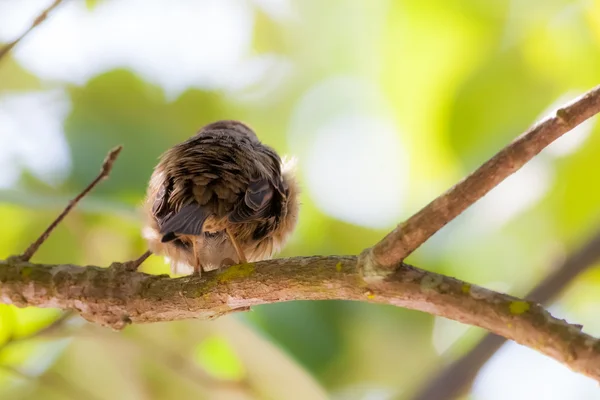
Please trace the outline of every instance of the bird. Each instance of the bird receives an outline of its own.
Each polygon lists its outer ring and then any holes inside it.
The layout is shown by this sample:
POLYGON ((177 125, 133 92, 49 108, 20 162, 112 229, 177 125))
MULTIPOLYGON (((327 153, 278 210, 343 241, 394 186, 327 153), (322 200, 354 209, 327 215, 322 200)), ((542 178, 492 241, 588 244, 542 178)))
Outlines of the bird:
POLYGON ((162 154, 150 177, 143 207, 146 217, 143 234, 152 253, 163 256, 170 264, 172 273, 176 275, 201 275, 203 271, 210 271, 235 265, 269 259, 283 248, 297 225, 299 210, 299 187, 295 174, 296 158, 280 157, 275 150, 261 142, 254 131, 247 124, 234 120, 220 120, 202 127, 194 136, 172 147, 162 154))

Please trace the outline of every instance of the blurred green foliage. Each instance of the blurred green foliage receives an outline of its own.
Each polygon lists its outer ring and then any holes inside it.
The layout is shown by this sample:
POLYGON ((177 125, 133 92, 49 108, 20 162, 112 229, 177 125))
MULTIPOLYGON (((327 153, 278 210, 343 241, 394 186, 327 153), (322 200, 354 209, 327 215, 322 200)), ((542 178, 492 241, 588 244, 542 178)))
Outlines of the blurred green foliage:
POLYGON ((244 367, 238 359, 234 351, 226 340, 218 336, 215 336, 204 339, 198 346, 196 350, 196 358, 201 365, 212 375, 218 378, 222 379, 239 380, 243 379, 245 374, 244 367))
MULTIPOLYGON (((171 99, 157 83, 147 81, 126 67, 104 71, 81 85, 41 80, 11 57, 0 62, 0 97, 59 87, 67 91, 72 107, 63 124, 73 166, 67 179, 55 187, 36 179, 25 166, 18 186, 0 191, 0 258, 20 252, 43 230, 69 198, 93 179, 108 149, 120 144, 125 147, 108 181, 102 183, 54 233, 33 261, 103 265, 133 258, 145 251, 138 208, 157 157, 169 147, 189 137, 201 126, 218 119, 241 119, 254 127, 263 141, 282 154, 308 154, 313 140, 311 131, 296 142, 288 137, 300 101, 313 86, 342 75, 369 82, 379 88, 397 128, 400 141, 410 156, 410 180, 402 215, 406 218, 479 165, 540 118, 540 114, 565 93, 580 93, 600 82, 600 2, 562 0, 508 1, 332 1, 289 1, 294 18, 277 18, 253 1, 253 40, 249 55, 276 54, 292 65, 291 72, 265 95, 249 96, 267 83, 259 81, 239 93, 218 89, 189 88, 171 99)), ((230 316, 218 323, 183 322, 132 327, 122 335, 88 327, 74 333, 70 342, 37 339, 1 347, 0 361, 33 375, 62 376, 102 399, 216 398, 319 398, 326 391, 341 398, 362 399, 382 388, 395 395, 409 394, 445 361, 466 351, 483 332, 473 327, 441 356, 433 344, 434 317, 391 307, 334 301, 330 302, 294 302, 255 307, 248 315, 230 316), (253 390, 213 386, 186 378, 189 369, 200 368, 217 378, 242 379, 253 390), (149 345, 148 336, 166 348, 166 355, 149 345)), ((600 218, 600 188, 593 182, 600 168, 600 129, 596 123, 585 143, 574 152, 560 156, 539 155, 550 181, 537 200, 499 225, 470 210, 443 230, 409 259, 413 264, 521 295, 543 278, 558 259, 597 229, 600 218)), ((327 215, 313 199, 300 158, 299 176, 303 184, 301 217, 297 232, 281 255, 356 254, 387 232, 350 224, 327 215)), ((578 279, 560 301, 571 319, 586 322, 587 332, 600 335, 600 322, 594 313, 600 303, 600 274, 596 268, 578 279)), ((0 304, 0 342, 32 333, 58 316, 57 310, 21 309, 0 304)), ((0 399, 66 398, 49 385, 18 379, 0 368, 0 399)), ((317 111, 303 126, 316 126, 337 112, 335 102, 317 111)), ((159 257, 151 257, 142 269, 149 273, 166 273, 168 268, 159 257)), ((379 109, 365 97, 350 107, 379 109)), ((85 1, 93 14, 105 1, 85 1)), ((502 212, 504 203, 499 199, 488 213, 502 212)), ((527 184, 514 190, 528 191, 527 184)))

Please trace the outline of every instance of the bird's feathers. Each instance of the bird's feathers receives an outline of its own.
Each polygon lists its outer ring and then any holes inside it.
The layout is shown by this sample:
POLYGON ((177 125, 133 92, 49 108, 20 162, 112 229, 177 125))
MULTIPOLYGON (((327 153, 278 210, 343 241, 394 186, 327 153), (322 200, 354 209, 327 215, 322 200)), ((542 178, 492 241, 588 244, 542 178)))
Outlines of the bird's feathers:
POLYGON ((269 257, 279 248, 295 225, 297 214, 296 184, 293 175, 282 171, 282 161, 275 151, 259 142, 253 131, 245 125, 234 121, 219 121, 205 127, 188 140, 173 147, 163 154, 152 176, 148 191, 147 206, 152 234, 147 236, 152 251, 164 254, 171 259, 172 265, 191 262, 192 241, 196 243, 201 255, 203 270, 220 268, 224 259, 232 257, 231 243, 223 233, 225 229, 233 233, 249 260, 257 260, 269 257))
POLYGON ((250 182, 245 192, 243 200, 238 202, 233 210, 228 216, 228 220, 233 223, 239 223, 254 220, 264 219, 269 216, 271 206, 274 195, 274 190, 273 186, 268 179, 261 179, 250 182))
POLYGON ((206 208, 196 203, 192 203, 185 206, 165 220, 160 227, 160 233, 163 234, 162 241, 165 242, 175 239, 177 235, 202 235, 204 223, 211 213, 206 208))

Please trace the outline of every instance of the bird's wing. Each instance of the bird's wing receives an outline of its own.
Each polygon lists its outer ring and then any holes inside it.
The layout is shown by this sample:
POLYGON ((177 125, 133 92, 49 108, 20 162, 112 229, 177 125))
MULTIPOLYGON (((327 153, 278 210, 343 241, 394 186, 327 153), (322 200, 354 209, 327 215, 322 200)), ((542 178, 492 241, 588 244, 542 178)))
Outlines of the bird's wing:
POLYGON ((265 160, 270 160, 263 165, 268 165, 269 172, 261 178, 254 179, 250 181, 246 190, 242 201, 238 202, 228 217, 229 221, 233 223, 245 222, 251 220, 255 220, 266 219, 272 216, 273 212, 277 213, 277 209, 287 196, 287 190, 282 179, 280 166, 281 162, 279 156, 271 149, 265 146, 262 150, 262 154, 265 160))
POLYGON ((161 242, 167 242, 174 239, 179 235, 200 235, 203 230, 203 225, 206 220, 211 214, 206 208, 196 203, 192 203, 183 207, 177 212, 166 218, 160 226, 160 233, 163 234, 161 242))
POLYGON ((159 222, 166 217, 169 213, 169 207, 168 200, 173 187, 173 182, 172 178, 162 182, 155 196, 152 207, 152 213, 159 222))
POLYGON ((205 208, 196 203, 189 204, 176 211, 171 199, 174 186, 173 178, 166 178, 157 193, 152 208, 152 212, 159 226, 160 232, 163 236, 161 242, 167 242, 173 240, 179 235, 185 234, 190 235, 199 235, 202 231, 203 224, 207 218, 211 213, 205 208))
POLYGON ((243 200, 238 203, 228 217, 229 221, 233 223, 240 223, 255 219, 261 219, 267 217, 269 214, 271 204, 274 194, 274 187, 268 179, 264 178, 252 181, 251 181, 244 195, 243 200))

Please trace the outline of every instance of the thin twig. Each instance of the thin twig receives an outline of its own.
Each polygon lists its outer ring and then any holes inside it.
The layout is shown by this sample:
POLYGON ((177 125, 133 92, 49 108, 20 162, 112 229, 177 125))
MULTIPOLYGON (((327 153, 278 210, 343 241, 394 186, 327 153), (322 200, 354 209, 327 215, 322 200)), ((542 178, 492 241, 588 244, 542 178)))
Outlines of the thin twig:
MULTIPOLYGON (((445 367, 434 376, 428 380, 424 387, 411 399, 418 400, 452 399, 467 391, 481 368, 505 342, 506 338, 492 334, 487 334, 475 347, 463 356, 445 367)), ((527 294, 524 298, 544 304, 548 303, 559 294, 580 274, 600 261, 600 228, 590 240, 564 260, 552 274, 548 276, 527 294)))
POLYGON ((150 250, 148 250, 136 259, 125 262, 113 262, 110 267, 114 269, 129 271, 136 271, 143 262, 149 257, 153 254, 150 250))
POLYGON ((29 28, 17 38, 0 49, 0 60, 4 57, 21 41, 33 30, 43 22, 46 20, 50 12, 52 12, 55 8, 59 6, 62 0, 54 0, 52 4, 45 9, 41 14, 36 17, 29 28))
POLYGON ((371 249, 370 256, 374 268, 391 270, 439 230, 509 176, 519 169, 552 142, 584 121, 600 112, 600 86, 598 86, 570 104, 558 110, 555 116, 547 118, 524 133, 486 162, 470 175, 430 203, 396 228, 371 249))
POLYGON ((77 204, 80 200, 92 190, 97 184, 108 176, 117 157, 122 149, 122 146, 118 146, 111 150, 106 157, 103 163, 99 174, 85 189, 72 200, 68 204, 61 213, 48 227, 36 241, 31 244, 23 254, 16 257, 23 261, 29 261, 42 244, 45 242, 51 233, 56 227, 77 204))

